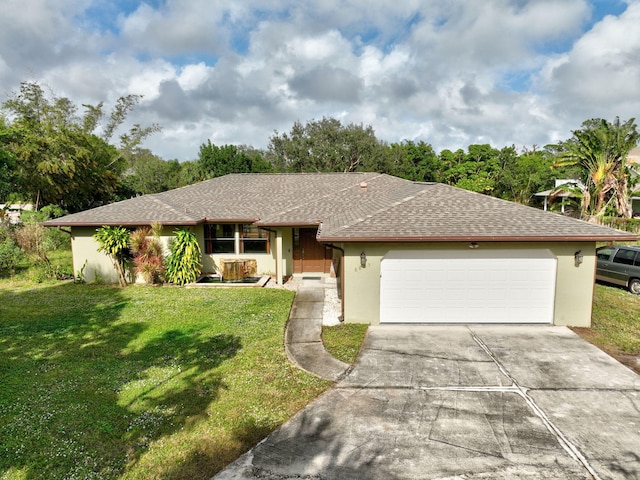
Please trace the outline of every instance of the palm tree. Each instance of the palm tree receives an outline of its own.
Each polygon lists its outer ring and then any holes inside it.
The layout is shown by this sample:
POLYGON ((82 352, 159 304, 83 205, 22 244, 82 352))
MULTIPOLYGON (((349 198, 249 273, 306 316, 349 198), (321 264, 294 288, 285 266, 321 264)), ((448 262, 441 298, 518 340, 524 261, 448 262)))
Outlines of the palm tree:
POLYGON ((628 169, 626 163, 627 153, 636 146, 640 137, 633 117, 622 124, 617 116, 613 123, 603 119, 593 119, 583 122, 582 129, 573 132, 573 138, 559 146, 561 151, 555 167, 577 165, 581 167, 585 188, 581 195, 581 208, 583 217, 602 217, 613 205, 617 215, 628 219, 631 215, 629 195, 628 169))

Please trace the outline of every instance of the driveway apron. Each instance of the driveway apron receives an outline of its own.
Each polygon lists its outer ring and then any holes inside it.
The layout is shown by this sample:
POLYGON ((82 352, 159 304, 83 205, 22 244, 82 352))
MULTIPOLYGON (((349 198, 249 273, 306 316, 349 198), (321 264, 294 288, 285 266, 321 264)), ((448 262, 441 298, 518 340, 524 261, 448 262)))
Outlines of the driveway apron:
POLYGON ((214 478, 222 479, 293 478, 345 479, 640 479, 640 377, 566 328, 547 326, 393 326, 371 326, 355 367, 344 379, 214 478))

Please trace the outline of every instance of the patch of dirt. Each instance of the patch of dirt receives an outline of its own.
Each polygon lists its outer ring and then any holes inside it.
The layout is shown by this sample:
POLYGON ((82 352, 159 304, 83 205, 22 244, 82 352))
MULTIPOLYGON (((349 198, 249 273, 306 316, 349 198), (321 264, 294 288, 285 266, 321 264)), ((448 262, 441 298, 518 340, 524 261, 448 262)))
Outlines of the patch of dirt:
POLYGON ((640 375, 640 355, 635 355, 617 351, 599 345, 594 341, 597 337, 597 334, 592 329, 583 327, 569 327, 582 338, 600 349, 621 363, 634 371, 640 375))

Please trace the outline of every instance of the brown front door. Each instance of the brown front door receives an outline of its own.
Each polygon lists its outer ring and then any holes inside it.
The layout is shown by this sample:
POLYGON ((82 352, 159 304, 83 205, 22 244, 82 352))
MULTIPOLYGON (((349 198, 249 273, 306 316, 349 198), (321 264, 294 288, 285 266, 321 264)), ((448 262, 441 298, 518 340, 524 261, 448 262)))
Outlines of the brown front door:
POLYGON ((317 242, 316 238, 317 232, 317 228, 295 228, 293 231, 293 240, 294 246, 293 251, 294 269, 294 273, 317 272, 329 272, 330 258, 328 260, 325 246, 317 242))

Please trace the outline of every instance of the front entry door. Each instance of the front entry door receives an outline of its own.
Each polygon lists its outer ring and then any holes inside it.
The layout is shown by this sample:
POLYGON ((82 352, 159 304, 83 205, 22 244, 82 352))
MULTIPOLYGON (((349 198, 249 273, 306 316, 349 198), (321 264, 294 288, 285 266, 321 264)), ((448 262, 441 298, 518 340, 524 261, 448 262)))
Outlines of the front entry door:
POLYGON ((326 247, 316 241, 317 228, 296 228, 293 232, 294 247, 293 251, 294 269, 294 273, 317 272, 327 272, 330 261, 327 260, 326 247))

